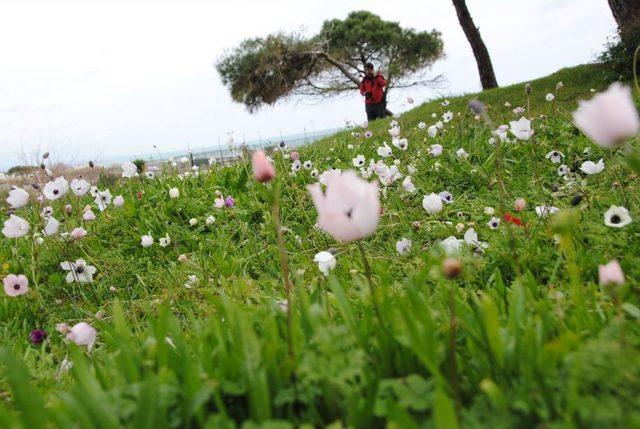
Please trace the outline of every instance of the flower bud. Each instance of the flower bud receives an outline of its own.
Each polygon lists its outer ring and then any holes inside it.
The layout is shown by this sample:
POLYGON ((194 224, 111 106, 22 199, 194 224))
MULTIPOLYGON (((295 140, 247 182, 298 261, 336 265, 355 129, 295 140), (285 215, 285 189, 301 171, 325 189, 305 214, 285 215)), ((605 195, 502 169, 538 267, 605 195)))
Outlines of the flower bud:
POLYGON ((526 206, 526 202, 525 199, 521 198, 517 198, 515 202, 514 207, 517 212, 521 212, 525 210, 526 206))
MULTIPOLYGON (((273 166, 267 157, 264 151, 258 149, 252 156, 252 167, 255 179, 260 182, 266 183, 274 179, 275 175, 275 170, 273 166)), ((296 160, 297 158, 297 152, 291 152, 296 154, 296 160)))
POLYGON ((443 261, 442 265, 442 269, 444 274, 446 278, 451 279, 458 277, 461 273, 463 268, 463 264, 460 260, 453 258, 448 258, 443 261))

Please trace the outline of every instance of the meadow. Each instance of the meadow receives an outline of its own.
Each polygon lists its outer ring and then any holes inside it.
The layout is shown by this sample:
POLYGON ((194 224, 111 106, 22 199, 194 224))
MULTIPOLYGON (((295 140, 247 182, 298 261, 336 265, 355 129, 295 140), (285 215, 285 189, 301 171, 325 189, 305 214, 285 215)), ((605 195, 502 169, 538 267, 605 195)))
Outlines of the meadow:
POLYGON ((579 103, 608 88, 613 78, 602 65, 593 64, 570 68, 531 82, 420 104, 403 115, 352 128, 295 151, 283 146, 269 152, 277 177, 267 184, 255 180, 249 153, 236 164, 203 166, 168 162, 152 175, 123 166, 123 178, 103 174, 89 184, 67 174, 67 191, 43 169, 27 180, 28 203, 12 210, 3 195, 0 206, 29 223, 29 231, 17 238, 0 237, 0 277, 10 279, 0 297, 0 428, 348 428, 640 428, 640 247, 637 139, 614 151, 595 144, 574 125, 572 115, 579 103), (307 187, 319 180, 326 184, 338 168, 378 182, 381 214, 374 231, 360 240, 341 242, 317 226, 318 215, 307 187), (530 132, 512 124, 522 117, 531 118, 530 132), (615 259, 622 272, 599 268, 615 259), (471 111, 468 103, 476 98, 484 104, 471 111), (87 190, 78 197, 73 184, 87 190))

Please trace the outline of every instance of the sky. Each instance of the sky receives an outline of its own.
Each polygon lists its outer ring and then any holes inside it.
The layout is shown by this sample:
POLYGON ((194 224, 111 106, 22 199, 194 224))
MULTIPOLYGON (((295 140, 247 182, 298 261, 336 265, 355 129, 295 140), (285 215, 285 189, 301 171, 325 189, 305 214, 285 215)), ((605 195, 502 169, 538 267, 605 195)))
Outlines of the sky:
MULTIPOLYGON (((442 35, 446 57, 435 64, 432 73, 444 75, 445 80, 438 89, 424 88, 390 92, 390 110, 403 111, 409 107, 404 100, 409 95, 419 102, 438 96, 458 94, 481 89, 473 53, 460 27, 451 0, 393 0, 252 1, 156 0, 67 1, 0 0, 0 170, 31 160, 35 153, 51 150, 53 159, 76 164, 91 159, 102 163, 123 156, 134 157, 155 151, 195 150, 216 145, 231 132, 237 142, 340 127, 348 120, 363 123, 365 116, 362 98, 357 92, 319 103, 302 100, 287 100, 250 115, 242 105, 232 102, 214 67, 219 56, 245 39, 280 31, 300 31, 314 35, 325 19, 344 18, 352 10, 367 10, 416 30, 439 30, 442 35)), ((593 61, 616 27, 606 0, 467 0, 467 5, 491 55, 499 85, 504 85, 544 76, 561 68, 593 61)))

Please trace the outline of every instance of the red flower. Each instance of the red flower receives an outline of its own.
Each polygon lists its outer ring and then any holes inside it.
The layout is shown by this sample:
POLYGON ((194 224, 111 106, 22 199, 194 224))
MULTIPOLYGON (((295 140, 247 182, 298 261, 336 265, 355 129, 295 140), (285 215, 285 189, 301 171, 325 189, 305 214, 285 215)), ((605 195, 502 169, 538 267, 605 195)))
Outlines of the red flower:
POLYGON ((521 219, 517 217, 512 215, 509 213, 505 213, 504 218, 505 221, 519 226, 522 226, 523 223, 522 223, 521 219))
POLYGON ((138 201, 139 200, 143 199, 142 198, 142 193, 143 195, 142 191, 138 191, 137 194, 138 201))

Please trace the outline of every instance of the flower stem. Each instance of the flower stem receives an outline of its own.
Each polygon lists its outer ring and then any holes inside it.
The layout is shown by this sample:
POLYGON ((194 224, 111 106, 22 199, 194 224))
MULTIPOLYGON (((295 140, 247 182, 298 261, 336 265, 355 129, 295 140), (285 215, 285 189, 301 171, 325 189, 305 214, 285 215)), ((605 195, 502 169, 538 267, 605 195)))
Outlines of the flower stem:
POLYGON ((292 290, 291 286, 288 260, 285 247, 284 236, 281 225, 280 212, 280 185, 278 181, 274 187, 272 211, 277 238, 279 254, 280 266, 283 278, 287 300, 287 310, 288 346, 289 354, 292 360, 294 359, 293 338, 293 329, 291 291, 292 290))
POLYGON ((450 319, 449 353, 450 373, 450 381, 455 401, 456 413, 459 419, 460 408, 459 389, 456 353, 457 320, 455 304, 455 291, 456 285, 454 282, 450 282, 449 287, 449 297, 450 319))
POLYGON ((377 288, 374 287, 372 271, 364 248, 361 241, 357 241, 356 243, 362 257, 365 273, 366 278, 367 278, 371 293, 374 312, 377 319, 380 325, 384 332, 390 335, 390 333, 384 323, 377 299, 377 288))

